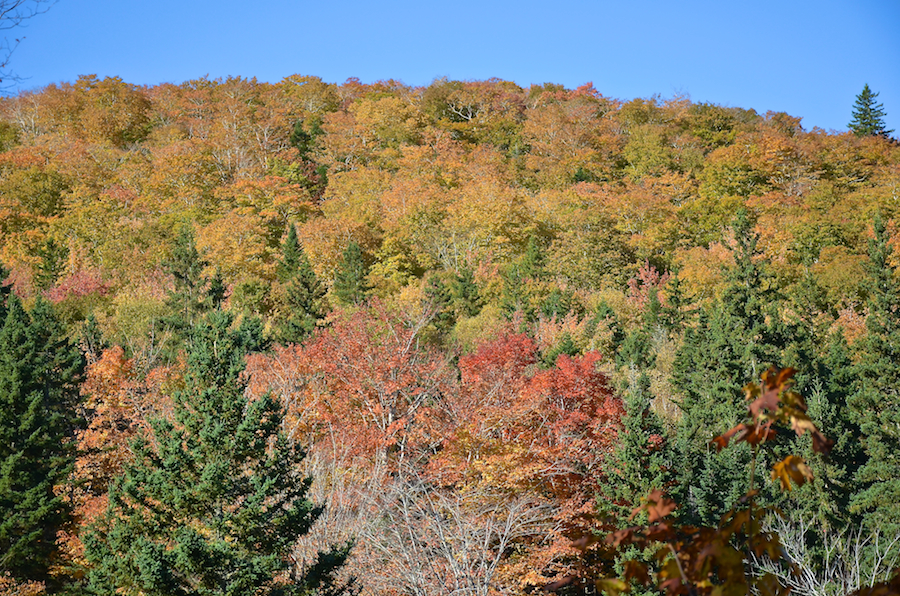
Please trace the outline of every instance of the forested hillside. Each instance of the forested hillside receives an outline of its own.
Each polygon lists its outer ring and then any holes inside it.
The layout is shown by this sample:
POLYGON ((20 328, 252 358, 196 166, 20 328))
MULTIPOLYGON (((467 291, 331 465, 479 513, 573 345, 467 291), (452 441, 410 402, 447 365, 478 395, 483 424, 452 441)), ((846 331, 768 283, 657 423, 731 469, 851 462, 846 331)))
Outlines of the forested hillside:
MULTIPOLYGON (((605 97, 590 84, 572 90, 553 84, 523 88, 507 81, 435 81, 424 89, 395 82, 333 84, 298 74, 275 84, 235 78, 143 87, 91 76, 0 100, 0 261, 6 270, 0 315, 0 594, 51 592, 153 594, 525 594, 549 588, 572 594, 593 593, 598 578, 623 576, 645 591, 627 558, 665 567, 636 545, 616 553, 591 538, 647 520, 630 514, 655 490, 673 500, 679 525, 715 528, 751 487, 750 507, 777 506, 785 515, 766 517, 763 530, 781 534, 784 562, 746 553, 746 577, 771 576, 802 594, 844 594, 888 579, 900 562, 900 286, 895 238, 900 217, 900 146, 882 130, 855 128, 856 134, 803 129, 800 117, 698 103, 683 97, 623 100, 605 97), (833 443, 829 454, 808 432, 718 448, 709 441, 742 421, 748 407, 742 389, 770 367, 792 367, 810 418, 833 443), (803 455, 803 486, 784 491, 766 470, 790 454, 803 455)), ((696 593, 732 581, 719 570, 696 593)))

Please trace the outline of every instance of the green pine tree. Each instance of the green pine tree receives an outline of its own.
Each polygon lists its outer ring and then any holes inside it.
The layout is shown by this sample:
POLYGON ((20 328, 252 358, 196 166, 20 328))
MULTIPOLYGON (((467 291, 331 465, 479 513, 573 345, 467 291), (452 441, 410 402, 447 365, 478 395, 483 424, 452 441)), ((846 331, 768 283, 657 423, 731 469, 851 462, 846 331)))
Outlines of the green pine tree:
POLYGON ((824 314, 826 299, 814 276, 807 270, 791 292, 790 342, 785 350, 783 360, 799 370, 795 377, 797 390, 806 400, 809 416, 835 444, 829 454, 815 453, 810 435, 792 437, 789 452, 801 455, 813 471, 814 479, 790 493, 790 513, 816 525, 821 534, 835 528, 842 528, 860 521, 849 513, 850 497, 855 488, 855 475, 864 458, 860 443, 860 431, 847 404, 857 382, 849 348, 843 334, 830 332, 833 320, 824 314))
POLYGON ((288 440, 281 427, 282 409, 271 393, 250 401, 245 394, 246 381, 242 375, 246 353, 260 344, 259 330, 231 329, 233 318, 228 312, 215 311, 199 322, 190 338, 184 387, 174 395, 173 419, 158 417, 150 421, 150 437, 140 437, 132 444, 133 458, 110 490, 107 514, 85 537, 86 556, 92 565, 89 578, 92 591, 102 594, 123 593, 152 596, 225 595, 302 595, 314 593, 333 594, 341 591, 332 582, 333 573, 343 564, 348 548, 337 548, 320 556, 319 563, 309 573, 299 573, 288 556, 296 540, 307 532, 322 511, 306 498, 311 481, 300 473, 304 452, 288 440))
POLYGON ((735 238, 734 265, 728 275, 729 283, 721 299, 710 308, 701 311, 697 326, 686 330, 682 344, 677 353, 673 373, 673 381, 682 397, 680 405, 683 414, 678 424, 676 440, 679 476, 675 492, 681 503, 687 505, 696 522, 715 523, 733 502, 732 496, 745 494, 747 481, 746 467, 751 459, 750 447, 743 443, 717 454, 709 445, 710 438, 727 430, 742 418, 746 408, 742 388, 746 383, 757 381, 768 367, 779 364, 787 339, 774 306, 780 296, 771 288, 774 284, 759 259, 757 248, 758 235, 754 233, 746 211, 740 211, 733 225, 735 238))
MULTIPOLYGON (((618 529, 646 522, 646 517, 636 520, 632 516, 632 512, 652 490, 667 490, 671 482, 672 464, 663 426, 659 418, 651 408, 652 397, 649 377, 632 365, 627 372, 623 403, 625 410, 617 436, 617 443, 614 449, 604 461, 597 506, 600 514, 618 529)), ((632 546, 617 554, 614 567, 620 576, 624 571, 624 561, 639 560, 653 567, 655 558, 653 551, 643 552, 632 546)), ((630 590, 634 594, 648 594, 656 592, 633 583, 630 590)))
POLYGON ((342 260, 337 271, 334 284, 334 293, 339 302, 346 305, 358 305, 364 302, 370 289, 367 281, 368 269, 364 261, 360 246, 355 241, 351 241, 348 245, 343 254, 342 260))
POLYGON ((860 386, 849 401, 862 435, 862 443, 867 459, 857 472, 857 481, 861 487, 852 499, 852 507, 865 515, 867 525, 871 528, 878 527, 892 535, 900 532, 900 287, 895 270, 890 264, 891 249, 885 224, 879 215, 874 222, 875 236, 869 246, 870 270, 868 313, 866 320, 867 335, 863 341, 857 371, 860 386))
POLYGON ((276 268, 276 274, 279 281, 283 283, 293 278, 301 265, 301 259, 306 258, 297 235, 295 226, 292 223, 288 228, 288 233, 284 241, 281 246, 281 258, 276 268))
POLYGON ((450 291, 454 308, 458 316, 466 316, 470 317, 475 316, 480 312, 483 305, 474 277, 474 273, 471 269, 467 267, 460 270, 452 281, 450 291))
POLYGON ((209 281, 202 272, 208 264, 201 256, 195 245, 193 231, 190 225, 184 225, 180 229, 175 241, 170 258, 163 263, 164 270, 173 277, 173 287, 168 296, 166 302, 170 314, 160 322, 162 326, 172 331, 176 339, 174 350, 178 349, 186 339, 193 324, 211 305, 212 301, 208 299, 205 290, 209 281))
POLYGON ((38 248, 38 256, 40 259, 34 277, 34 285, 39 290, 45 290, 53 286, 57 281, 64 270, 69 255, 69 251, 67 247, 59 243, 54 238, 49 238, 38 248))
POLYGON ((279 265, 279 277, 285 285, 287 316, 280 325, 278 333, 279 339, 284 344, 301 342, 312 334, 319 322, 328 313, 325 301, 326 290, 319 281, 298 239, 292 225, 282 249, 282 259, 279 265))
POLYGON ((879 93, 873 93, 866 83, 861 93, 857 95, 851 121, 848 126, 857 137, 872 136, 879 136, 888 137, 894 130, 887 130, 884 119, 885 112, 881 103, 875 104, 879 93))
POLYGON ((47 302, 40 299, 30 314, 24 310, 18 298, 12 295, 0 309, 3 318, 0 330, 0 570, 22 579, 46 580, 56 551, 56 533, 69 519, 68 508, 53 488, 64 483, 74 465, 74 434, 80 382, 85 363, 79 351, 67 341, 47 302))

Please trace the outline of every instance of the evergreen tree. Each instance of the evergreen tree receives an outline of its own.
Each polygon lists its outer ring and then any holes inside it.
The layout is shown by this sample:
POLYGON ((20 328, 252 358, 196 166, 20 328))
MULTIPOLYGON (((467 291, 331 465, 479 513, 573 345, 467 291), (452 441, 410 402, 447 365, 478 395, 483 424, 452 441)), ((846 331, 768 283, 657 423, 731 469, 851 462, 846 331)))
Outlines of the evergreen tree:
POLYGON ((463 268, 456 276, 450 287, 452 302, 458 316, 466 316, 470 317, 475 316, 481 311, 482 306, 482 302, 474 276, 474 272, 468 268, 463 268))
POLYGON ((718 454, 708 445, 709 439, 735 425, 745 412, 744 396, 741 390, 746 383, 758 380, 763 371, 780 362, 782 350, 786 344, 786 337, 774 306, 779 297, 772 288, 773 283, 764 270, 757 251, 758 235, 754 233, 746 211, 740 211, 733 225, 735 238, 734 265, 728 275, 729 283, 720 301, 708 309, 702 310, 696 328, 686 330, 683 342, 676 355, 672 380, 682 396, 680 404, 683 414, 677 429, 677 443, 679 477, 676 492, 683 505, 687 505, 696 522, 715 523, 733 502, 730 497, 745 494, 747 480, 746 468, 751 458, 750 448, 744 442, 718 454))
POLYGON ((535 279, 542 279, 546 276, 545 263, 543 252, 538 240, 535 236, 530 236, 525 252, 522 257, 519 264, 519 274, 524 277, 535 279))
POLYGON ((323 554, 310 573, 299 574, 288 556, 297 538, 306 533, 322 511, 307 500, 310 481, 299 473, 304 452, 289 442, 281 427, 282 409, 270 393, 249 402, 245 395, 246 380, 241 376, 247 352, 260 344, 259 328, 231 330, 232 316, 218 310, 207 315, 195 328, 190 339, 184 387, 174 395, 173 420, 160 417, 150 420, 151 434, 132 443, 133 457, 110 490, 107 514, 85 537, 86 556, 92 564, 89 586, 97 593, 140 593, 148 596, 310 594, 317 586, 321 593, 339 593, 331 578, 346 556, 346 547, 323 554))
POLYGON ((57 281, 64 270, 69 253, 69 251, 67 247, 58 243, 55 239, 49 238, 42 244, 38 250, 38 256, 40 259, 34 277, 34 285, 39 290, 45 290, 53 286, 57 281))
POLYGON ((67 341, 47 302, 40 299, 29 316, 16 296, 11 296, 2 307, 2 326, 0 330, 0 571, 10 572, 13 577, 45 581, 56 550, 56 533, 69 519, 68 510, 61 498, 54 493, 54 487, 64 483, 74 464, 74 434, 80 382, 85 362, 79 351, 67 341))
MULTIPOLYGON (((618 529, 647 522, 645 518, 635 521, 631 513, 652 490, 667 490, 671 482, 671 465, 669 449, 662 423, 651 407, 650 381, 646 374, 632 365, 627 371, 624 395, 624 411, 614 450, 604 459, 602 479, 597 503, 600 514, 605 517, 618 529)), ((646 564, 653 565, 653 552, 639 552, 635 547, 630 547, 617 555, 615 567, 617 573, 622 574, 624 561, 641 560, 646 564)), ((652 593, 634 583, 631 589, 632 593, 639 594, 652 593)))
POLYGON ((857 137, 872 136, 879 136, 888 137, 894 130, 887 130, 884 120, 885 112, 881 103, 876 104, 876 99, 880 93, 873 93, 866 83, 861 93, 857 95, 851 121, 848 126, 857 137))
POLYGON ((319 281, 297 237, 293 226, 291 226, 282 250, 282 259, 279 265, 279 277, 285 285, 287 313, 287 317, 280 326, 279 338, 282 343, 299 343, 308 337, 315 329, 319 321, 323 319, 327 313, 325 301, 326 290, 319 281))
POLYGON ((196 247, 192 230, 189 225, 183 225, 180 230, 174 244, 170 258, 164 264, 164 270, 173 277, 173 288, 169 294, 166 301, 170 314, 161 322, 173 332, 181 343, 187 338, 190 328, 202 313, 209 309, 210 303, 204 291, 209 280, 202 273, 208 263, 202 259, 196 247))
POLYGON ((795 287, 791 295, 790 341, 785 350, 783 361, 798 369, 795 379, 797 391, 803 396, 808 406, 808 416, 835 442, 830 454, 815 453, 810 435, 792 438, 789 452, 801 455, 813 471, 814 479, 790 493, 792 514, 814 523, 824 532, 858 521, 849 514, 850 497, 855 487, 855 475, 864 458, 861 447, 859 426, 854 423, 848 401, 857 383, 849 349, 842 333, 830 333, 832 319, 824 315, 825 295, 808 269, 795 287))
POLYGON ((452 297, 449 289, 438 274, 433 274, 428 277, 424 290, 426 308, 433 313, 431 321, 431 325, 438 334, 443 335, 450 331, 455 323, 455 313, 452 307, 452 297))
POLYGON ((351 241, 345 250, 335 278, 334 293, 338 300, 345 305, 362 304, 370 289, 367 280, 368 269, 363 259, 361 248, 355 241, 351 241))
POLYGON ((850 404, 862 434, 862 443, 868 460, 859 469, 856 481, 863 487, 853 496, 852 507, 863 513, 870 528, 878 527, 892 535, 900 532, 900 288, 894 268, 890 264, 891 247, 884 222, 878 215, 874 222, 875 236, 869 246, 870 270, 868 313, 866 320, 867 335, 863 341, 857 372, 859 379, 858 389, 850 399, 850 404))
POLYGON ((288 233, 281 247, 281 258, 276 269, 276 273, 279 281, 283 283, 289 281, 301 267, 301 261, 305 256, 297 235, 295 226, 291 224, 288 229, 288 233))

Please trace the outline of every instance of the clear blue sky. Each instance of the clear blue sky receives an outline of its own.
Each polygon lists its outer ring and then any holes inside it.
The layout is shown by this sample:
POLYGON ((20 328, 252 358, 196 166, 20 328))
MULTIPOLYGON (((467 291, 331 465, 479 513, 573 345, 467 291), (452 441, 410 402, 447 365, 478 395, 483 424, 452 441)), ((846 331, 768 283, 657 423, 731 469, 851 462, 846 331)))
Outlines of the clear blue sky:
POLYGON ((276 82, 292 74, 315 75, 335 84, 356 76, 364 82, 393 78, 411 85, 426 85, 439 76, 465 80, 498 77, 523 85, 552 82, 575 87, 590 81, 605 96, 627 100, 637 97, 689 95, 691 100, 752 109, 782 111, 803 118, 803 127, 845 130, 856 94, 868 83, 886 109, 888 127, 900 131, 900 0, 758 0, 750 3, 725 0, 517 0, 445 1, 270 0, 258 3, 218 0, 62 0, 13 35, 25 35, 10 66, 26 79, 20 89, 38 88, 54 82, 74 81, 79 75, 118 76, 128 82, 143 85, 231 75, 276 82))

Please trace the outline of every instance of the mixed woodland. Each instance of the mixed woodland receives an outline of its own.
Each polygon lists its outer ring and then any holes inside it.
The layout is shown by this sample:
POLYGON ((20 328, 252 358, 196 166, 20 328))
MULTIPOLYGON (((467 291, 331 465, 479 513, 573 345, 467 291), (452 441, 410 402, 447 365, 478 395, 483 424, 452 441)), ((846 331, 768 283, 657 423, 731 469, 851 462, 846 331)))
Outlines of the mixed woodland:
POLYGON ((900 147, 881 126, 842 133, 802 127, 801 117, 693 102, 687 97, 618 100, 593 88, 438 79, 422 88, 391 81, 330 83, 296 74, 274 85, 235 77, 142 87, 95 75, 0 99, 0 400, 0 595, 49 593, 159 595, 265 594, 472 595, 635 593, 642 594, 890 594, 900 588, 900 420, 900 147))

